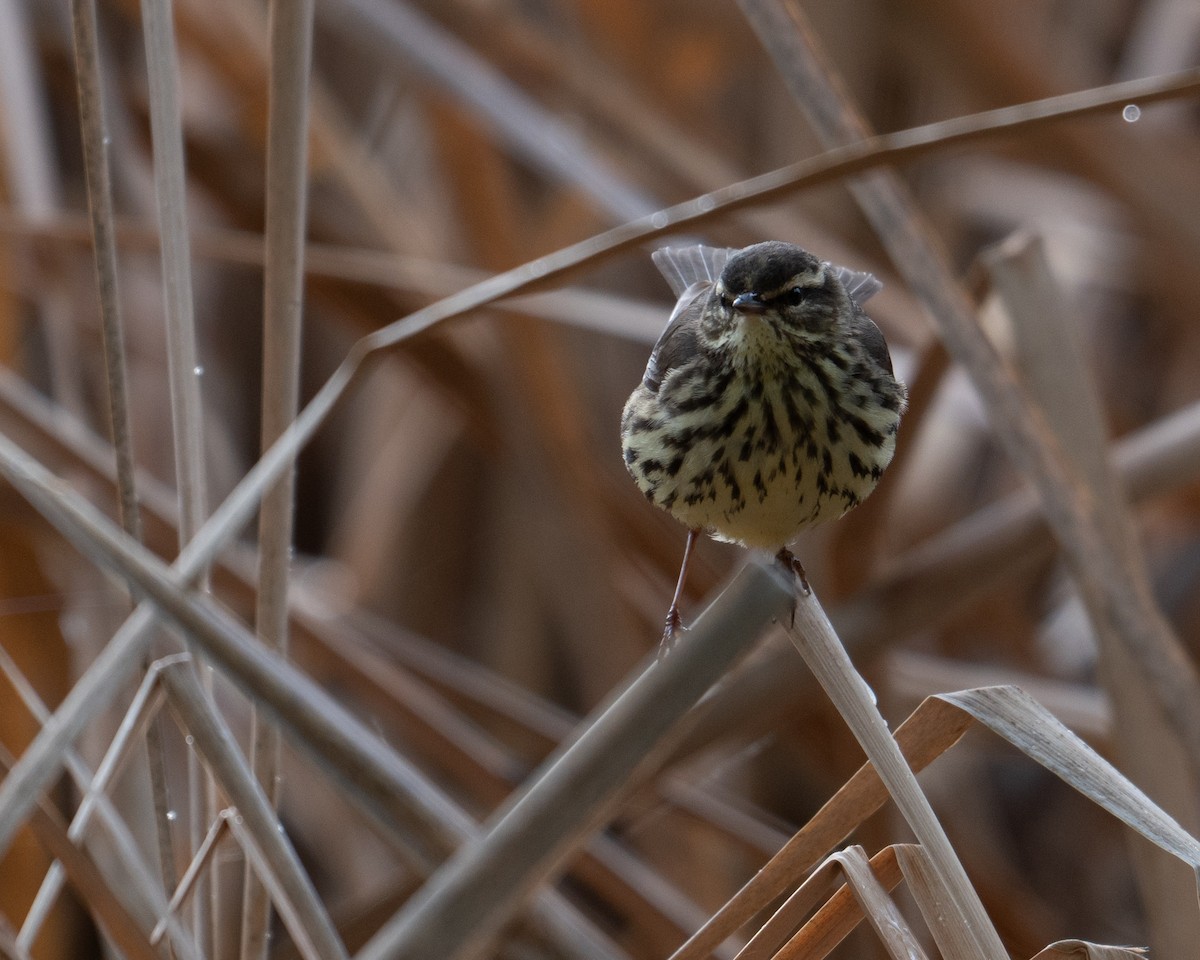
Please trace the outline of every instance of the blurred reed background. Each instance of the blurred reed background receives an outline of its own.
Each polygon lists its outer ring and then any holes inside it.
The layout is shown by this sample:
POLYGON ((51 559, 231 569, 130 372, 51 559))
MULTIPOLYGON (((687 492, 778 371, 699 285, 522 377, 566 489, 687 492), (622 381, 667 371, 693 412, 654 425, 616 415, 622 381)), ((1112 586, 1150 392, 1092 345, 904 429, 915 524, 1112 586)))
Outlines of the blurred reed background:
MULTIPOLYGON (((1 790, 0 954, 17 957, 168 956, 329 956, 243 891, 249 818, 221 774, 207 786, 196 758, 207 716, 224 720, 266 783, 335 934, 352 952, 371 939, 432 871, 655 648, 685 532, 642 500, 620 463, 618 415, 672 306, 647 254, 667 235, 731 246, 783 238, 885 281, 871 307, 913 396, 896 461, 873 499, 843 521, 802 537, 796 552, 894 728, 930 693, 1019 683, 1194 832, 1200 819, 1194 668, 1200 597, 1200 169, 1196 78, 1080 116, 941 146, 937 129, 884 179, 856 168, 725 209, 722 193, 644 224, 620 245, 569 246, 866 134, 905 128, 1192 68, 1200 51, 1200 7, 1170 0, 734 2, 316 0, 307 91, 307 5, 230 0, 1 0, 0 14, 0 432, 56 475, 0 487, 0 743, 22 777, 1 790), (147 663, 173 656, 150 680, 179 675, 180 635, 161 626, 118 648, 114 636, 147 586, 127 566, 64 539, 27 491, 76 492, 170 563, 291 416, 291 393, 338 401, 302 447, 293 491, 279 487, 260 527, 246 522, 201 582, 221 609, 267 638, 357 720, 346 740, 400 756, 433 813, 379 815, 414 802, 315 758, 293 672, 269 696, 233 654, 209 676, 216 712, 181 679, 138 687, 147 663), (369 364, 351 346, 396 320, 492 275, 559 252, 533 296, 491 302, 487 290, 463 312, 408 337, 377 334, 369 364), (67 839, 65 827, 127 717, 95 827, 67 839), (165 940, 151 934, 213 824, 217 829, 165 940), (30 910, 53 857, 77 854, 65 892, 30 910), (995 349, 996 364, 943 318, 964 307, 995 349), (279 603, 294 515, 289 617, 279 603), (138 469, 123 501, 115 478, 122 455, 138 469), (127 413, 129 447, 113 454, 113 420, 127 413), (280 777, 269 732, 285 716, 280 777), (75 691, 69 722, 45 717, 75 691)), ((701 720, 556 880, 481 956, 665 958, 713 913, 863 764, 863 754, 781 633, 773 633, 719 686, 701 720)), ((1161 958, 1193 955, 1200 922, 1190 868, 1154 856, 1111 816, 997 738, 973 731, 921 779, 1010 954, 1027 958, 1057 938, 1154 945, 1161 958)), ((741 550, 706 540, 694 558, 684 622, 745 562, 741 550)), ((871 853, 908 835, 889 805, 853 833, 871 853)), ((886 956, 867 929, 833 947, 835 958, 886 956)))

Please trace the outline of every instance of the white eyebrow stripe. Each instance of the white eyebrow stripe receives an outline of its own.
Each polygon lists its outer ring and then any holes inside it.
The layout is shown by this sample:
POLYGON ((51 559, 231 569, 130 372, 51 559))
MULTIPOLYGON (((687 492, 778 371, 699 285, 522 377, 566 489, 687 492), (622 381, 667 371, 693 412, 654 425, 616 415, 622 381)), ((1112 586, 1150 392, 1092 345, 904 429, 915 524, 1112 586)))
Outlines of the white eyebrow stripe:
POLYGON ((771 291, 772 295, 783 293, 797 286, 818 288, 824 285, 826 281, 826 266, 823 262, 815 271, 805 271, 795 274, 777 290, 771 291))

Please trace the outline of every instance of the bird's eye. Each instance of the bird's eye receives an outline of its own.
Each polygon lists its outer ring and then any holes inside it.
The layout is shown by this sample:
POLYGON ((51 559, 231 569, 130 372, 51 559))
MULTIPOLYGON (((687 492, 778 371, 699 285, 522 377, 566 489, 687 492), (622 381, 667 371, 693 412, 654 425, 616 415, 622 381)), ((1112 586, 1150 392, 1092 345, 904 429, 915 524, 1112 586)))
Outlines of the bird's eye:
POLYGON ((782 294, 781 298, 784 304, 788 306, 798 306, 806 300, 812 291, 807 287, 797 286, 789 289, 782 294))

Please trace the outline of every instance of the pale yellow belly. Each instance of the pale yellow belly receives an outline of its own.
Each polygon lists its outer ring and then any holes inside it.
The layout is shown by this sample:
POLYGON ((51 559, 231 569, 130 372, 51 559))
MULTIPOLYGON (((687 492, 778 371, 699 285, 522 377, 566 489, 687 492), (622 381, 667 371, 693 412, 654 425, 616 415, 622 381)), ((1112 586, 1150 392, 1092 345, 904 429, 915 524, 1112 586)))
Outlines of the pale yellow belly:
MULTIPOLYGON (((882 409, 858 411, 882 437, 882 443, 865 441, 853 430, 836 426, 831 438, 824 409, 806 409, 806 431, 792 429, 779 392, 768 389, 757 404, 750 405, 732 430, 713 431, 743 398, 724 398, 720 405, 665 418, 659 427, 626 435, 626 458, 631 473, 646 496, 690 528, 705 530, 718 538, 765 549, 778 550, 806 527, 839 517, 873 491, 880 475, 892 458, 898 414, 882 409)), ((655 411, 653 396, 640 397, 643 415, 655 411)))

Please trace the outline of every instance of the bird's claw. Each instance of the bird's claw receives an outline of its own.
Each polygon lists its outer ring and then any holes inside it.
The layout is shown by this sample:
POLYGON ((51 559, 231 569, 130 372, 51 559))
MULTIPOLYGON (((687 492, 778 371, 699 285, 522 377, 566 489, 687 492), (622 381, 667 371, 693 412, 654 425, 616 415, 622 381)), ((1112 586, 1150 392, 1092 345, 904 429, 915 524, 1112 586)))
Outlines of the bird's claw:
POLYGON ((665 621, 664 629, 657 652, 657 659, 661 661, 672 649, 679 633, 683 631, 681 616, 677 607, 673 605, 668 612, 665 621))
MULTIPOLYGON (((799 595, 807 597, 813 593, 807 578, 805 570, 799 559, 787 548, 782 548, 776 555, 776 561, 798 581, 799 595)), ((797 597, 792 597, 790 625, 794 628, 797 597)))

